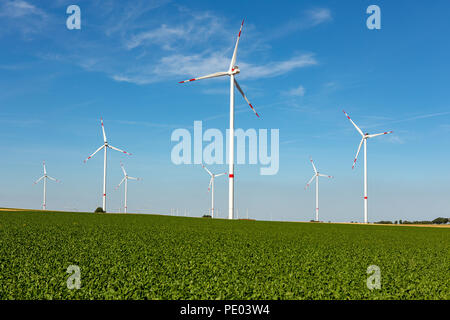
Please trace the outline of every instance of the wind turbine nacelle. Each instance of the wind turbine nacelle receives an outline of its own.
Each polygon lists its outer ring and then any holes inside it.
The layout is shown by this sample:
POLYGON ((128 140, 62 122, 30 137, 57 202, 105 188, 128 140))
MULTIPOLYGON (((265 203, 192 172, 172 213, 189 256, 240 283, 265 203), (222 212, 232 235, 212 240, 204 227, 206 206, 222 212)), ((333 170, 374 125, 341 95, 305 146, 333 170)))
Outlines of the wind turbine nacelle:
POLYGON ((238 66, 234 66, 231 70, 230 74, 231 73, 232 74, 236 74, 240 73, 240 70, 238 66))

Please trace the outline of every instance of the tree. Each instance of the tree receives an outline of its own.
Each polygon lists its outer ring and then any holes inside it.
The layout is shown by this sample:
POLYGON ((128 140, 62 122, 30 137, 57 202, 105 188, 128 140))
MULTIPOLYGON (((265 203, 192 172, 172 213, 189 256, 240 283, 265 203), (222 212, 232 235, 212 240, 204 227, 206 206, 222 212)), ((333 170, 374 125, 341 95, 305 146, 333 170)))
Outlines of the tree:
POLYGON ((95 211, 93 212, 96 213, 105 213, 105 211, 103 211, 102 207, 97 207, 95 211))
POLYGON ((431 222, 434 224, 445 224, 449 222, 449 219, 447 218, 439 217, 435 219, 431 222))

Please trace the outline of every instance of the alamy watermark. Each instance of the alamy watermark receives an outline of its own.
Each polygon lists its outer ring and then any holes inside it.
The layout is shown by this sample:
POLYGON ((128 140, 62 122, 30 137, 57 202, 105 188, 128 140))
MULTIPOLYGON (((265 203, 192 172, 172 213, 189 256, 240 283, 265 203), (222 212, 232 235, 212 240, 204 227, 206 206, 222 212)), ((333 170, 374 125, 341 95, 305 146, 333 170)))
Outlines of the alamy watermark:
MULTIPOLYGON (((184 128, 180 128, 173 131, 171 137, 171 142, 179 142, 172 148, 171 155, 171 160, 175 165, 186 164, 229 164, 229 129, 226 130, 224 144, 224 135, 219 129, 209 128, 203 132, 203 125, 202 121, 194 121, 193 133, 184 128), (205 147, 202 143, 206 142, 205 147)), ((236 157, 236 164, 245 164, 260 165, 260 175, 274 175, 278 173, 279 167, 279 129, 270 129, 270 144, 268 129, 255 129, 251 128, 246 130, 238 129, 234 130, 236 157)))
POLYGON ((370 265, 367 269, 367 274, 370 274, 366 281, 367 288, 371 290, 376 289, 381 289, 381 271, 379 267, 375 265, 370 265))
POLYGON ((379 6, 377 5, 371 5, 367 8, 366 13, 371 15, 366 19, 366 25, 369 30, 375 30, 373 29, 380 30, 381 28, 381 10, 379 6))
POLYGON ((69 5, 66 10, 66 13, 71 15, 67 17, 66 24, 67 29, 72 30, 76 29, 79 30, 81 29, 81 10, 79 6, 77 5, 69 5))
POLYGON ((79 289, 81 288, 81 274, 79 266, 75 265, 69 265, 66 271, 66 273, 70 274, 66 282, 68 290, 79 289))

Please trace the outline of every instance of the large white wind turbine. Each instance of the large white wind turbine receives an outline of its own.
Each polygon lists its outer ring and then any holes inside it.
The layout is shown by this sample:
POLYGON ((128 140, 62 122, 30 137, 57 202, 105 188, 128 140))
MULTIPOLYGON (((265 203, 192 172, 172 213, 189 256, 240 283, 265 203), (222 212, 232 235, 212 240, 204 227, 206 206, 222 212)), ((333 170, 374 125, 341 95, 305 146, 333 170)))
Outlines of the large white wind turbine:
POLYGON ((141 178, 137 178, 128 176, 123 164, 121 162, 121 166, 124 176, 124 177, 116 188, 119 188, 122 183, 125 182, 125 190, 124 207, 124 213, 127 213, 127 187, 128 179, 135 180, 142 180, 141 178))
POLYGON ((360 128, 356 125, 345 111, 343 111, 344 113, 362 137, 362 139, 359 145, 353 164, 352 169, 354 169, 362 144, 364 144, 364 223, 368 223, 368 187, 367 174, 368 176, 367 169, 367 139, 371 138, 392 133, 393 131, 386 132, 375 134, 370 134, 366 133, 364 134, 360 128))
POLYGON ((208 189, 208 191, 211 190, 212 201, 211 208, 211 217, 214 218, 214 184, 215 178, 226 174, 227 173, 214 174, 203 165, 202 165, 203 167, 211 177, 208 189))
POLYGON ((101 118, 101 123, 104 142, 105 143, 101 146, 92 154, 85 160, 84 161, 86 164, 86 161, 93 157, 96 153, 102 149, 104 149, 104 166, 103 187, 103 192, 102 196, 103 200, 103 205, 102 207, 104 212, 106 212, 106 182, 107 162, 107 149, 110 148, 117 151, 124 153, 128 155, 132 154, 122 150, 121 150, 108 144, 106 136, 103 121, 101 118))
POLYGON ((245 95, 235 78, 236 74, 240 73, 239 67, 235 64, 236 62, 236 58, 239 41, 244 22, 243 20, 242 22, 233 53, 230 65, 228 71, 214 73, 208 75, 179 82, 180 83, 184 83, 193 81, 198 80, 218 77, 223 76, 230 76, 230 119, 229 142, 229 189, 229 219, 234 219, 234 148, 234 88, 235 86, 242 95, 245 100, 249 105, 256 115, 259 117, 258 113, 256 111, 245 95))
POLYGON ((333 178, 333 176, 331 176, 319 173, 315 166, 313 161, 311 157, 310 160, 314 170, 314 174, 310 181, 307 184, 305 188, 306 190, 315 178, 316 182, 316 198, 315 221, 319 222, 319 177, 322 177, 333 178))
POLYGON ((60 181, 48 175, 47 174, 45 163, 45 161, 43 161, 43 167, 44 175, 34 182, 34 184, 36 184, 41 180, 43 180, 43 199, 42 210, 46 210, 46 186, 47 178, 56 182, 60 182, 60 181))

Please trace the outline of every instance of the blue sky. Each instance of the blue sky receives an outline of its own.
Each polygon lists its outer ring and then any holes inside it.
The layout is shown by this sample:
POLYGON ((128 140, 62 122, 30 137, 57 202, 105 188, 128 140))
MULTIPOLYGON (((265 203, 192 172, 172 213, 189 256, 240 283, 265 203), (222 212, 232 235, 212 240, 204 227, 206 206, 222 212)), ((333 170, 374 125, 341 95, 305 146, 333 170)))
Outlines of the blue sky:
MULTIPOLYGON (((120 160, 124 162, 129 175, 143 177, 143 181, 129 183, 129 212, 169 213, 172 207, 198 216, 209 209, 208 176, 199 165, 175 165, 170 161, 172 131, 178 128, 191 129, 195 120, 202 120, 205 128, 218 128, 224 132, 228 125, 229 82, 223 78, 180 85, 178 81, 227 69, 241 21, 245 20, 237 61, 242 72, 236 77, 262 118, 257 119, 240 96, 236 96, 236 128, 280 129, 280 169, 276 176, 260 176, 258 165, 237 165, 236 170, 236 207, 242 215, 247 209, 253 218, 304 221, 314 218, 314 189, 303 190, 313 172, 308 160, 311 155, 321 171, 336 176, 332 181, 321 180, 321 219, 327 221, 361 221, 363 217, 362 189, 363 183, 362 160, 353 171, 351 166, 360 138, 342 112, 344 108, 362 129, 371 133, 393 130, 394 134, 369 140, 369 220, 428 219, 448 215, 450 174, 448 167, 450 122, 449 57, 450 44, 446 39, 450 26, 448 1, 295 1, 281 3, 272 1, 188 1, 57 1, 4 0, 0 4, 0 136, 2 179, 0 186, 1 207, 40 208, 43 187, 32 182, 41 176, 42 161, 46 160, 49 174, 63 181, 60 185, 48 183, 48 209, 91 211, 101 204, 103 157, 97 156, 84 165, 82 161, 102 143, 99 117, 103 117, 110 144, 133 153, 131 158, 116 152, 109 152, 108 171, 108 211, 120 211, 124 190, 112 190, 121 180, 120 160), (366 8, 373 3, 381 7, 381 30, 368 30, 366 8), (66 9, 72 3, 81 7, 81 30, 68 30, 66 9)), ((222 176, 216 180, 216 201, 220 216, 225 216, 228 197, 228 180, 222 176)), ((226 166, 215 165, 211 169, 219 172, 228 170, 226 166)))

